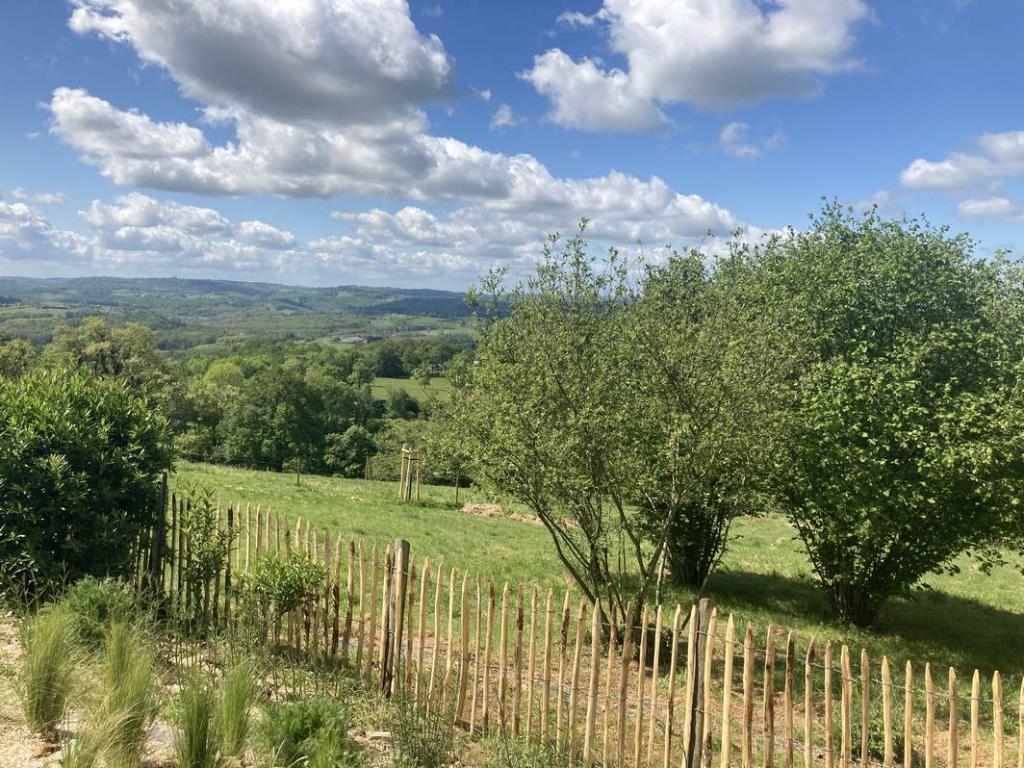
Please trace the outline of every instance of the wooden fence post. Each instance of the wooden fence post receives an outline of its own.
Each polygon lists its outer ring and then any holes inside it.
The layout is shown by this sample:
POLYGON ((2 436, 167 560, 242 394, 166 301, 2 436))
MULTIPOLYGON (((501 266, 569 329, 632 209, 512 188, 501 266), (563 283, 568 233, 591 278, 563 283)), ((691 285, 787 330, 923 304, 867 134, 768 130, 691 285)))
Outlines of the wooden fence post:
POLYGON ((389 601, 386 610, 381 667, 381 689, 385 696, 393 696, 397 691, 397 686, 400 679, 401 645, 407 592, 410 545, 408 541, 400 539, 395 542, 389 601))
POLYGON ((699 768, 704 727, 704 714, 702 703, 704 697, 703 684, 706 655, 706 646, 713 641, 708 635, 714 604, 710 599, 703 598, 698 603, 694 618, 695 646, 692 669, 692 686, 688 682, 686 691, 689 700, 683 701, 687 712, 686 723, 686 730, 683 734, 683 744, 684 752, 682 768, 699 768))

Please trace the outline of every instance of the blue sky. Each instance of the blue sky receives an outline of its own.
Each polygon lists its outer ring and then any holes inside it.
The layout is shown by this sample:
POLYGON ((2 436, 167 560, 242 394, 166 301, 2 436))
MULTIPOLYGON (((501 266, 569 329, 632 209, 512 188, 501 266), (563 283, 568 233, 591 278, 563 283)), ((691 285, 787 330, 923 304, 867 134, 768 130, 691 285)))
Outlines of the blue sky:
POLYGON ((737 227, 752 239, 787 225, 801 226, 825 195, 862 207, 876 202, 886 215, 920 214, 975 236, 982 254, 1024 247, 1024 106, 1022 99, 1024 4, 1016 0, 585 0, 578 2, 519 2, 360 0, 37 0, 0 8, 0 272, 21 275, 167 275, 314 284, 377 284, 463 288, 496 263, 528 271, 547 232, 568 230, 587 215, 595 245, 716 248, 737 227))

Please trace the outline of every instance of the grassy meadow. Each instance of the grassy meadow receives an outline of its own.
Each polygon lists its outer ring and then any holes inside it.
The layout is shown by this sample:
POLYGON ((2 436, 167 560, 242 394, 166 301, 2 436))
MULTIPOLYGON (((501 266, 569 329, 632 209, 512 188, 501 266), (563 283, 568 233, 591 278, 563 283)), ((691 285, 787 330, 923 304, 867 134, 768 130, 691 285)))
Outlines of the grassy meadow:
POLYGON ((433 377, 429 385, 425 386, 415 379, 407 378, 376 377, 371 385, 371 391, 374 398, 380 400, 385 400, 391 392, 402 389, 422 404, 432 396, 443 398, 448 396, 450 389, 450 385, 446 377, 433 377))
MULTIPOLYGON (((723 611, 763 628, 769 623, 790 629, 802 637, 846 642, 897 661, 931 662, 934 668, 955 665, 963 676, 969 668, 998 669, 1017 681, 1024 670, 1024 578, 1020 559, 985 576, 968 561, 961 562, 960 574, 930 576, 927 588, 890 601, 874 631, 853 630, 832 624, 824 597, 815 587, 815 576, 794 530, 782 517, 743 518, 734 525, 735 535, 721 567, 711 581, 707 593, 723 611)), ((383 545, 398 537, 409 540, 415 557, 443 557, 446 563, 487 578, 527 586, 563 588, 568 583, 544 527, 506 517, 481 517, 457 511, 451 487, 423 486, 420 503, 399 504, 397 483, 304 476, 298 488, 292 475, 181 462, 171 488, 197 484, 213 489, 223 505, 237 502, 267 505, 320 527, 383 545)), ((476 489, 460 490, 460 503, 489 501, 476 489)), ((694 597, 685 590, 675 590, 669 600, 687 603, 694 597)))

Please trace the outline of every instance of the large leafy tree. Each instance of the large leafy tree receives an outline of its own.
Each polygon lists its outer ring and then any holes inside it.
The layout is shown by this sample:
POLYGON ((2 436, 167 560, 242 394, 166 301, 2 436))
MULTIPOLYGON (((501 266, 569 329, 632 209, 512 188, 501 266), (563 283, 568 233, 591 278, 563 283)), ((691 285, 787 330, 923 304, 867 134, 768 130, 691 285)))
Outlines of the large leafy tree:
POLYGON ((973 257, 971 241, 915 221, 884 221, 873 213, 860 217, 832 204, 805 231, 774 239, 757 251, 761 283, 789 338, 800 348, 800 367, 791 380, 775 454, 774 483, 779 503, 796 526, 839 620, 863 625, 873 622, 886 598, 915 584, 927 573, 946 567, 965 550, 980 550, 1017 530, 1021 488, 1021 400, 1019 386, 1019 293, 1016 272, 1001 258, 985 261, 973 257))
POLYGON ((42 591, 85 575, 122 575, 133 566, 132 542, 152 520, 157 506, 157 479, 171 464, 170 435, 165 419, 125 383, 99 378, 79 369, 35 370, 18 380, 0 379, 0 528, 9 538, 0 537, 0 571, 11 561, 23 562, 27 586, 42 591))
POLYGON ((634 364, 639 374, 632 411, 638 416, 632 442, 640 456, 637 501, 653 534, 668 525, 667 554, 675 581, 701 589, 723 556, 734 518, 762 508, 761 491, 776 432, 775 425, 784 374, 792 359, 751 275, 749 251, 738 239, 725 256, 714 260, 699 252, 670 255, 663 263, 647 267, 629 315, 634 364))

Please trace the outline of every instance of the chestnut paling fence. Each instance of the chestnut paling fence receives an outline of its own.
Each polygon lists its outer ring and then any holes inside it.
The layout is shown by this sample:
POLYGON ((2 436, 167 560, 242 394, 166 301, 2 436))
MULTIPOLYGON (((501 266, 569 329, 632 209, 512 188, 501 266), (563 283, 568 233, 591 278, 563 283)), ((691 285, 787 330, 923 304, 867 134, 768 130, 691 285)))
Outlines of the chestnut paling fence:
POLYGON ((265 638, 299 654, 336 659, 384 695, 403 695, 444 711, 471 733, 513 735, 542 744, 588 766, 729 766, 846 768, 852 764, 915 767, 961 766, 1024 767, 1024 688, 1005 691, 1000 673, 962 677, 952 668, 942 671, 908 661, 899 666, 827 641, 822 644, 770 626, 760 633, 753 625, 719 613, 708 600, 688 608, 644 608, 628 617, 609 615, 572 592, 489 582, 444 562, 415 557, 406 541, 385 548, 320 530, 261 506, 234 506, 215 513, 224 544, 223 566, 197 583, 188 538, 181 524, 190 502, 172 495, 139 549, 139 588, 157 592, 170 610, 199 617, 220 627, 240 621, 237 585, 259 559, 304 556, 322 563, 326 574, 321 593, 265 630, 265 638))

